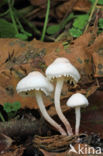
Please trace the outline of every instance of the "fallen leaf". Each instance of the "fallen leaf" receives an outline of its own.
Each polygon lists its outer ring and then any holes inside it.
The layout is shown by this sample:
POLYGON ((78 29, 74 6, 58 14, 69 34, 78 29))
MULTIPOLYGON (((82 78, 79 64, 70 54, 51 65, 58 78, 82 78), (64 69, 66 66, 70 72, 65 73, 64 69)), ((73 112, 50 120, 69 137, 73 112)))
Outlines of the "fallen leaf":
MULTIPOLYGON (((0 43, 1 47, 0 52, 0 61, 1 59, 0 66, 0 100, 2 105, 6 102, 12 102, 18 101, 21 103, 22 107, 23 108, 27 107, 32 108, 38 108, 37 104, 35 100, 35 96, 31 97, 27 96, 23 97, 17 94, 16 91, 16 86, 19 80, 23 78, 25 76, 30 72, 36 70, 40 71, 44 74, 46 69, 48 65, 54 61, 57 57, 64 57, 68 58, 71 62, 79 71, 81 75, 81 79, 79 82, 78 86, 74 88, 70 88, 69 84, 66 83, 64 84, 62 93, 61 100, 63 100, 67 98, 75 92, 82 92, 88 95, 89 96, 95 92, 96 88, 96 84, 94 88, 93 85, 96 81, 93 77, 94 71, 93 62, 92 64, 93 46, 95 49, 95 44, 99 44, 98 39, 95 40, 96 37, 89 33, 86 33, 79 38, 74 41, 69 45, 65 48, 62 43, 63 42, 48 43, 35 40, 35 39, 30 42, 27 42, 21 41, 17 39, 0 39, 0 43), (93 42, 94 42, 94 46, 92 43, 89 47, 88 45, 93 42), (68 90, 72 89, 75 91, 70 91, 68 90), (88 89, 91 88, 92 86, 92 89, 88 89)), ((44 102, 46 106, 52 105, 54 100, 53 95, 53 93, 51 97, 47 97, 43 95, 44 102)), ((98 63, 97 63, 94 58, 96 68, 98 63)), ((100 41, 100 36, 99 39, 100 41)))
POLYGON ((62 18, 66 15, 67 11, 69 13, 73 10, 77 11, 88 12, 89 11, 91 7, 91 3, 89 1, 85 0, 67 0, 67 1, 60 5, 56 8, 56 14, 58 18, 62 18))
POLYGON ((89 11, 91 7, 91 3, 87 0, 78 0, 75 5, 74 4, 73 10, 77 11, 88 12, 89 11))
POLYGON ((77 1, 78 0, 67 0, 67 1, 57 7, 56 6, 55 12, 57 17, 61 19, 65 16, 67 12, 70 13, 73 9, 74 6, 77 1))

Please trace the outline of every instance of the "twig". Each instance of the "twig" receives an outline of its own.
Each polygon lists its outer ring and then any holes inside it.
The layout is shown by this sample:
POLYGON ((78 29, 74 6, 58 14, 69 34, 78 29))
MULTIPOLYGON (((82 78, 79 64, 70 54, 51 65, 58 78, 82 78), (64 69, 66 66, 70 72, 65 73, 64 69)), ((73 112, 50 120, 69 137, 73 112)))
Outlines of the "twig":
POLYGON ((98 0, 95 0, 95 3, 94 3, 92 8, 91 11, 88 21, 88 22, 85 28, 84 33, 86 32, 89 26, 89 24, 92 18, 94 12, 97 4, 98 2, 98 0))

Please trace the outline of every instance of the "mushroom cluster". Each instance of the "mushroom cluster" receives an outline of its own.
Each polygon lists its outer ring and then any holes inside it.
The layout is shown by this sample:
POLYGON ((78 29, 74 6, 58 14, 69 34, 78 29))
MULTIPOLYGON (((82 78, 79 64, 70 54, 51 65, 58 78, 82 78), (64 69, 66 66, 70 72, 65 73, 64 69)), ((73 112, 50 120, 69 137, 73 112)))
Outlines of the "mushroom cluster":
POLYGON ((64 124, 66 128, 68 135, 73 135, 72 129, 69 122, 65 117, 62 112, 60 104, 60 97, 63 86, 63 84, 65 80, 69 80, 71 84, 73 81, 73 84, 77 83, 80 78, 80 75, 76 68, 72 65, 68 59, 64 58, 57 58, 51 65, 50 64, 46 70, 46 75, 48 79, 53 80, 51 79, 56 79, 56 85, 54 97, 54 102, 56 110, 57 113, 59 117, 64 124))
MULTIPOLYGON (((78 71, 71 63, 68 59, 61 57, 59 58, 57 58, 53 63, 48 66, 45 73, 46 74, 46 78, 44 75, 37 71, 34 71, 30 73, 25 77, 19 81, 16 88, 17 92, 17 93, 26 92, 34 93, 37 103, 42 114, 46 121, 54 127, 59 131, 61 135, 73 135, 72 129, 70 124, 69 122, 64 115, 61 109, 60 98, 64 82, 68 80, 69 82, 75 85, 76 84, 77 84, 80 79, 80 75, 78 71), (48 96, 52 91, 53 93, 54 88, 52 83, 55 79, 56 81, 56 85, 54 95, 54 102, 56 111, 60 119, 63 123, 65 125, 66 131, 54 120, 51 118, 46 109, 42 98, 42 93, 43 93, 48 96)), ((83 107, 88 105, 88 101, 86 97, 83 95, 79 93, 73 95, 68 99, 67 104, 70 107, 75 107, 76 119, 75 134, 79 135, 80 117, 80 107, 83 107)))
POLYGON ((28 92, 26 91, 30 92, 30 91, 34 92, 36 99, 37 103, 42 114, 46 121, 48 122, 58 130, 62 135, 66 135, 66 134, 62 127, 53 120, 49 115, 46 110, 45 106, 43 102, 42 96, 42 92, 46 94, 47 95, 49 95, 53 90, 53 85, 49 82, 47 78, 39 72, 37 71, 36 71, 29 73, 29 74, 18 82, 16 89, 18 93, 23 92, 28 92))

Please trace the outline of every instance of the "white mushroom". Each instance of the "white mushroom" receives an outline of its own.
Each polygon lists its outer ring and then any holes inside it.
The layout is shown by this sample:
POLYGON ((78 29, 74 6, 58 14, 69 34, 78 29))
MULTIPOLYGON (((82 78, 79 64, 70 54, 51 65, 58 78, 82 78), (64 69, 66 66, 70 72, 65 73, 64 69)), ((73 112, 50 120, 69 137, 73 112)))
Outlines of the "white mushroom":
POLYGON ((48 81, 46 77, 43 76, 45 75, 43 75, 39 72, 35 71, 28 74, 28 75, 18 82, 16 89, 18 93, 23 92, 32 91, 30 90, 34 91, 35 89, 35 95, 37 102, 38 105, 42 114, 45 119, 46 120, 59 131, 62 135, 66 135, 66 133, 61 126, 54 121, 49 115, 46 110, 45 106, 43 102, 42 96, 42 92, 43 92, 47 95, 49 95, 53 90, 53 85, 48 81))
POLYGON ((74 108, 75 108, 76 120, 75 130, 75 134, 78 135, 79 133, 80 122, 81 116, 80 109, 81 107, 85 107, 88 106, 89 103, 86 97, 83 95, 79 93, 75 93, 77 94, 74 94, 69 98, 67 102, 67 106, 74 108))
POLYGON ((59 117, 64 124, 66 128, 67 132, 69 135, 73 135, 71 126, 70 125, 70 124, 63 114, 61 109, 60 102, 60 97, 64 81, 66 80, 70 80, 71 83, 71 80, 74 84, 78 82, 80 78, 80 75, 77 69, 72 65, 68 59, 64 58, 60 57, 62 58, 57 58, 51 65, 50 64, 46 70, 46 74, 47 78, 51 80, 52 79, 57 79, 56 87, 55 90, 54 101, 56 110, 59 117))

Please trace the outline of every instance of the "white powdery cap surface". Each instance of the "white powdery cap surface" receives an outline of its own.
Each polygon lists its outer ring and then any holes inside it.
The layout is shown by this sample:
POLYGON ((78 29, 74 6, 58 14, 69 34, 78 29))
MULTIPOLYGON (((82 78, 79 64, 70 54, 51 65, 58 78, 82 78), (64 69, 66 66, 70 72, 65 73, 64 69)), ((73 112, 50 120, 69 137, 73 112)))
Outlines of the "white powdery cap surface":
POLYGON ((21 92, 23 92, 33 90, 39 90, 43 91, 46 95, 49 95, 53 90, 53 86, 44 75, 37 71, 36 71, 29 73, 29 74, 18 82, 16 89, 18 93, 21 92))
POLYGON ((77 94, 74 94, 69 98, 67 102, 67 106, 74 108, 75 107, 84 107, 88 106, 89 103, 87 99, 84 95, 80 93, 75 93, 77 94))
POLYGON ((58 78, 59 77, 64 77, 62 76, 67 77, 72 77, 77 83, 79 81, 80 77, 80 75, 77 69, 72 65, 68 59, 61 57, 62 58, 57 58, 54 62, 47 67, 46 71, 46 75, 48 79, 58 78))

